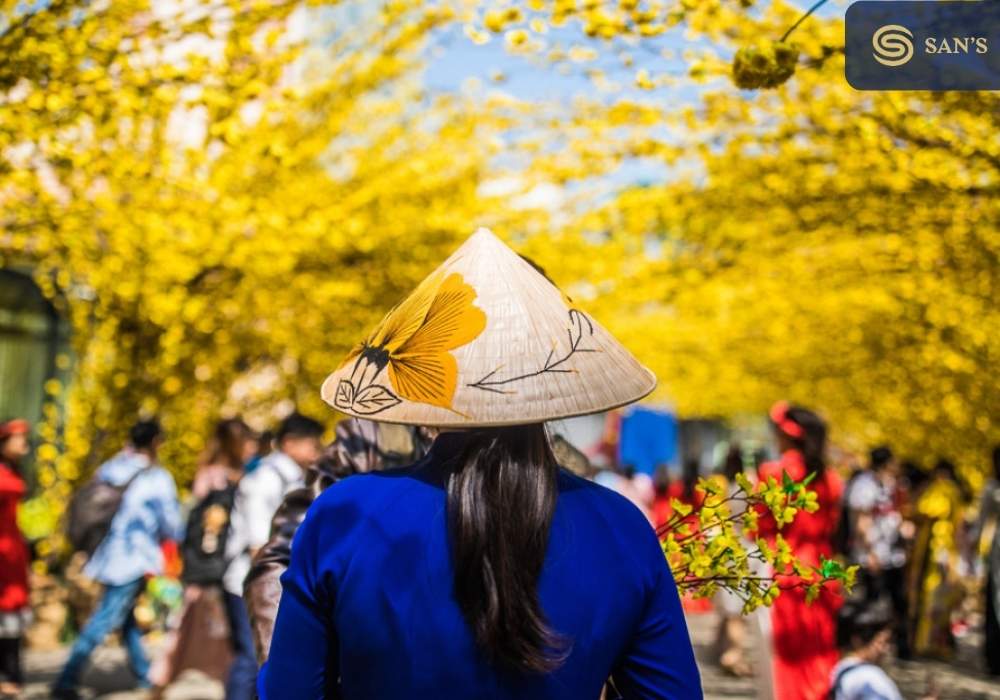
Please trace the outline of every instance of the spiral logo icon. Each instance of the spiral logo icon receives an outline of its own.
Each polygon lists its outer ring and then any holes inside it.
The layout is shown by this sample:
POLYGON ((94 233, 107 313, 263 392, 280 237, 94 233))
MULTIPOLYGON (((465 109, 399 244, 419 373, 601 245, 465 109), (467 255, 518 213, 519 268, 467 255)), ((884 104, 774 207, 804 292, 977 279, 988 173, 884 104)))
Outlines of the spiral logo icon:
POLYGON ((900 25, 892 24, 880 27, 872 36, 873 58, 883 65, 893 67, 901 66, 911 60, 914 50, 912 39, 914 35, 907 28, 900 25))

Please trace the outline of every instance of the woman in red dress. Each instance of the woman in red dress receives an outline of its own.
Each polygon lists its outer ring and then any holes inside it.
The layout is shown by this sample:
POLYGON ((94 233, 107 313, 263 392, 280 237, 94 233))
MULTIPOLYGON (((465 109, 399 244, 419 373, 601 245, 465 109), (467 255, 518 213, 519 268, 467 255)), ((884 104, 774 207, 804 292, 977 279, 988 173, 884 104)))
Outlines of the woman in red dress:
POLYGON ((30 427, 25 420, 10 420, 0 425, 0 697, 18 697, 23 678, 20 656, 21 641, 28 617, 28 571, 29 555, 26 543, 17 525, 17 504, 26 493, 26 487, 18 469, 18 464, 29 452, 28 434, 30 427))
MULTIPOLYGON (((795 576, 778 576, 782 591, 771 609, 771 623, 773 639, 773 667, 775 700, 820 700, 828 697, 831 672, 838 659, 835 640, 836 614, 842 600, 837 588, 831 584, 823 588, 818 598, 810 604, 805 601, 805 591, 795 576)), ((781 533, 798 559, 807 565, 819 567, 822 557, 830 558, 833 554, 832 539, 836 529, 840 510, 839 504, 843 488, 842 481, 834 471, 826 469, 824 458, 827 425, 810 410, 778 402, 770 412, 781 454, 779 461, 762 464, 758 473, 761 479, 772 477, 780 484, 785 471, 794 481, 800 481, 812 472, 817 474, 810 486, 817 494, 820 508, 814 513, 798 511, 793 522, 782 529, 781 533)), ((761 530, 770 540, 778 530, 770 515, 760 519, 761 530)))

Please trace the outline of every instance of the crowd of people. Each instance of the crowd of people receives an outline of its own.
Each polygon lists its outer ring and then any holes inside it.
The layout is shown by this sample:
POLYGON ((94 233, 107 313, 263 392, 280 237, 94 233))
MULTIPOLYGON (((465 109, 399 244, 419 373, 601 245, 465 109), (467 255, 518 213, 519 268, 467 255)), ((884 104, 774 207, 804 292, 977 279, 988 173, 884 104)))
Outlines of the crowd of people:
MULTIPOLYGON (((180 505, 173 479, 156 459, 163 436, 156 421, 140 421, 130 430, 129 445, 99 468, 94 478, 121 488, 122 498, 109 528, 88 559, 84 572, 104 588, 92 617, 78 634, 52 692, 56 698, 74 698, 90 654, 111 632, 120 631, 132 673, 156 697, 185 670, 194 667, 225 683, 226 698, 254 698, 259 664, 266 659, 281 590, 278 579, 288 564, 291 537, 313 499, 327 486, 350 474, 406 465, 424 455, 432 441, 432 431, 351 419, 338 424, 337 438, 325 451, 321 444, 323 425, 313 419, 294 413, 281 423, 273 438, 262 438, 238 418, 220 421, 196 472, 187 504, 180 505), (148 578, 164 569, 162 542, 179 541, 183 561, 184 603, 158 659, 150 666, 133 610, 148 578)), ((761 697, 795 700, 832 696, 840 700, 864 699, 873 687, 885 698, 901 697, 878 664, 892 652, 901 660, 915 657, 950 658, 971 614, 983 616, 987 673, 1000 676, 1000 546, 996 546, 1000 504, 1000 448, 992 453, 994 472, 975 503, 948 460, 939 460, 929 475, 897 458, 887 445, 873 448, 864 466, 826 465, 824 424, 812 411, 779 403, 771 412, 780 459, 765 462, 734 445, 716 473, 732 488, 737 472, 763 478, 787 473, 797 481, 814 472, 820 510, 802 514, 781 532, 802 562, 817 565, 822 557, 838 556, 860 568, 855 589, 848 594, 827 587, 816 602, 806 604, 802 592, 789 587, 766 614, 766 632, 757 629, 759 618, 742 616, 740 599, 723 590, 717 596, 719 665, 735 675, 760 675, 761 697), (768 637, 769 675, 748 655, 747 634, 768 637), (976 580, 984 581, 981 606, 973 604, 976 580)), ((0 585, 0 696, 14 697, 22 680, 20 641, 28 621, 27 550, 9 545, 18 538, 13 510, 25 487, 16 465, 28 454, 28 423, 16 419, 0 425, 0 540, 6 542, 0 585)), ((675 498, 697 507, 703 495, 696 489, 700 465, 689 460, 678 479, 670 480, 663 470, 653 479, 629 470, 593 470, 583 454, 555 435, 554 448, 561 464, 617 491, 639 506, 655 527, 667 521, 675 498)), ((761 532, 773 535, 774 527, 764 524, 761 532)))
MULTIPOLYGON (((130 430, 127 445, 97 469, 92 481, 105 490, 81 489, 82 497, 92 499, 75 510, 89 517, 103 509, 109 492, 116 494, 109 517, 88 549, 84 574, 103 588, 92 615, 77 636, 52 689, 53 698, 78 698, 81 677, 95 648, 110 634, 119 631, 137 687, 150 689, 154 698, 186 668, 199 668, 225 682, 227 698, 254 698, 258 663, 242 588, 251 558, 270 536, 270 520, 285 493, 303 484, 305 467, 315 464, 320 454, 323 425, 298 413, 284 419, 274 439, 257 434, 238 418, 219 422, 192 483, 188 503, 180 504, 173 476, 159 462, 158 453, 164 437, 156 420, 140 420, 130 430), (166 558, 178 542, 183 556, 184 605, 164 651, 152 666, 142 643, 143 631, 136 618, 136 607, 149 579, 164 572, 166 558), (220 630, 215 618, 222 610, 226 627, 220 630)), ((17 528, 16 506, 27 490, 18 464, 29 454, 29 423, 20 419, 0 423, 0 677, 0 697, 17 697, 24 679, 21 655, 22 640, 30 618, 28 579, 29 549, 17 528)))
MULTIPOLYGON (((424 455, 432 442, 432 431, 351 419, 338 424, 337 439, 324 451, 320 422, 296 413, 283 420, 273 438, 260 436, 237 418, 219 422, 194 478, 187 504, 180 505, 172 476, 156 459, 163 436, 156 421, 140 421, 131 428, 128 446, 99 468, 94 478, 120 488, 122 497, 107 531, 89 557, 84 573, 104 586, 97 608, 77 637, 52 692, 56 698, 76 698, 81 675, 94 649, 112 632, 120 631, 132 673, 156 697, 185 670, 194 667, 225 683, 227 699, 254 698, 259 664, 266 659, 281 590, 278 580, 288 564, 291 537, 314 498, 329 485, 350 474, 406 465, 424 455), (150 666, 133 610, 148 577, 164 570, 163 541, 179 541, 183 561, 184 603, 159 658, 150 666)), ((887 445, 874 448, 863 466, 827 466, 825 424, 811 411, 781 403, 770 412, 780 458, 765 462, 734 445, 716 473, 732 488, 737 472, 761 478, 787 473, 797 481, 814 472, 820 510, 802 514, 781 532, 802 562, 818 565, 821 557, 839 556, 860 568, 856 588, 849 594, 827 587, 817 601, 807 604, 801 591, 789 587, 766 614, 770 675, 747 656, 746 636, 760 634, 757 618, 742 616, 739 599, 724 590, 714 600, 720 619, 718 642, 720 666, 735 675, 760 675, 761 696, 785 700, 889 698, 901 697, 878 663, 888 655, 950 659, 969 615, 976 577, 985 581, 982 605, 987 673, 1000 676, 1000 546, 996 546, 1000 504, 1000 448, 992 453, 994 472, 975 503, 948 460, 939 460, 929 474, 897 458, 887 445), (864 695, 874 687, 881 695, 864 695)), ((20 641, 28 620, 27 549, 11 546, 17 538, 14 508, 26 489, 16 466, 28 453, 28 423, 15 419, 0 425, 0 538, 5 544, 0 586, 0 696, 15 697, 21 682, 20 641)), ((556 435, 554 448, 561 464, 621 493, 638 506, 655 527, 667 521, 675 498, 696 507, 703 496, 696 486, 701 471, 697 462, 687 461, 679 479, 668 479, 665 469, 652 478, 627 470, 593 470, 584 455, 556 435)), ((776 528, 764 523, 761 532, 772 536, 776 528)))
MULTIPOLYGON (((801 513, 781 533, 805 564, 817 565, 821 557, 837 557, 858 568, 857 584, 849 594, 827 588, 814 604, 805 604, 800 591, 786 590, 775 602, 764 621, 771 648, 759 653, 770 659, 771 674, 760 674, 761 697, 795 700, 826 697, 832 686, 838 700, 870 697, 852 688, 888 687, 893 683, 872 664, 890 653, 899 659, 930 658, 946 661, 954 659, 957 638, 968 632, 973 620, 981 620, 984 631, 984 668, 989 675, 1000 676, 1000 538, 996 537, 1000 513, 1000 446, 992 454, 992 472, 977 500, 960 478, 952 461, 939 458, 928 473, 913 462, 899 459, 888 445, 873 448, 864 463, 846 454, 834 466, 826 464, 826 425, 813 411, 779 402, 771 412, 779 460, 762 459, 761 451, 732 446, 721 466, 710 472, 732 489, 736 473, 762 479, 787 473, 798 481, 811 472, 818 475, 810 487, 817 491, 820 508, 815 514, 801 513), (881 675, 866 685, 862 680, 876 673, 881 675)), ((626 468, 597 471, 594 478, 632 500, 657 528, 668 522, 676 499, 697 509, 704 496, 695 487, 702 470, 697 460, 688 460, 675 480, 663 468, 651 477, 626 468)), ((746 638, 758 621, 741 615, 742 599, 723 591, 713 601, 720 620, 717 648, 720 667, 735 675, 753 675, 754 659, 747 659, 746 638)), ((871 697, 899 698, 898 691, 871 697)), ((698 609, 698 601, 688 601, 690 609, 698 609)))

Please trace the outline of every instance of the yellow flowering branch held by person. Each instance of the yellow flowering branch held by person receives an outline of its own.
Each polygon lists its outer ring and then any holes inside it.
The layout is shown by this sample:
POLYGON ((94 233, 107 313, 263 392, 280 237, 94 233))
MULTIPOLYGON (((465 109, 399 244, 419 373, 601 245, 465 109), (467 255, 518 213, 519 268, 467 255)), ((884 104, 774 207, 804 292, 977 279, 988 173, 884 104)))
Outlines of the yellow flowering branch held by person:
POLYGON ((731 591, 744 601, 744 613, 772 604, 783 589, 805 588, 807 601, 815 600, 824 584, 837 582, 849 590, 853 586, 857 567, 845 567, 834 559, 822 559, 819 566, 809 566, 798 560, 779 531, 771 543, 759 534, 759 517, 762 512, 770 513, 780 528, 791 523, 800 511, 813 513, 818 509, 817 494, 808 488, 814 474, 796 483, 786 472, 780 484, 773 478, 753 484, 743 473, 736 477, 736 490, 727 496, 716 479, 702 479, 696 488, 702 504, 698 508, 674 498, 672 515, 658 530, 665 555, 670 563, 678 588, 699 598, 709 597, 721 589, 731 591), (793 583, 779 577, 790 575, 798 577, 793 583))

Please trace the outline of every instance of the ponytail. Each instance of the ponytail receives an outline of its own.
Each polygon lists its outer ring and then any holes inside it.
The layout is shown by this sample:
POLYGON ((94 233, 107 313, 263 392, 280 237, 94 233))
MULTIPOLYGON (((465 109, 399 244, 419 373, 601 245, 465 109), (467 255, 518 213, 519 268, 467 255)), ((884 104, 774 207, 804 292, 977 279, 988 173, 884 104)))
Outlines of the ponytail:
POLYGON ((472 629, 477 646, 490 662, 508 670, 543 674, 558 668, 568 655, 565 640, 549 627, 539 601, 537 588, 545 558, 550 527, 556 503, 558 467, 542 424, 481 430, 471 434, 447 483, 447 507, 454 562, 454 594, 465 619, 472 629))

